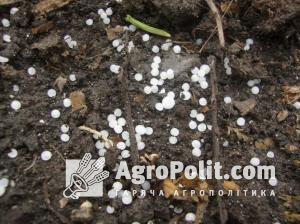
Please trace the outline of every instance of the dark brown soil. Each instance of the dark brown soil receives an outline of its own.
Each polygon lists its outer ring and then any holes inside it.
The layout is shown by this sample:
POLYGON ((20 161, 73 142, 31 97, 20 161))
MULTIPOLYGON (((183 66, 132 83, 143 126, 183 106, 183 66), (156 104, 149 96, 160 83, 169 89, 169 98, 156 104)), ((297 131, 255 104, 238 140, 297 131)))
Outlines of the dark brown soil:
MULTIPOLYGON (((91 134, 80 131, 77 127, 84 125, 97 130, 109 129, 106 116, 117 108, 124 108, 121 86, 117 77, 108 70, 112 62, 121 65, 124 61, 124 53, 117 53, 107 38, 105 27, 97 14, 97 9, 112 6, 114 11, 111 26, 126 25, 123 16, 129 12, 139 19, 169 30, 177 41, 193 41, 200 37, 206 41, 216 24, 204 1, 165 0, 161 1, 152 0, 124 1, 123 5, 108 1, 77 0, 70 3, 39 18, 32 10, 37 1, 20 2, 9 6, 0 6, 0 18, 10 18, 11 28, 0 28, 1 34, 8 33, 12 36, 12 43, 0 42, 0 55, 11 59, 7 65, 0 64, 0 178, 7 177, 16 184, 7 188, 5 195, 0 198, 0 223, 60 223, 63 216, 70 220, 71 211, 78 208, 87 199, 70 200, 64 208, 59 207, 65 182, 65 159, 79 159, 88 151, 96 158, 97 154, 91 134), (87 114, 71 113, 71 109, 62 107, 62 95, 50 99, 46 94, 59 76, 67 77, 72 72, 76 73, 77 82, 68 81, 63 91, 68 97, 72 91, 81 90, 86 96, 88 109, 87 114), (32 49, 32 45, 50 36, 60 36, 59 40, 43 49, 32 49), (63 144, 60 139, 60 125, 69 123, 71 140, 63 144), (62 39, 68 33, 78 42, 78 49, 70 50, 62 39), (10 107, 11 95, 22 102, 21 110, 15 113, 10 107), (46 162, 39 159, 43 149, 53 152, 52 160, 46 162), (50 111, 57 108, 61 111, 61 119, 51 119, 50 111), (18 158, 10 159, 7 155, 11 148, 18 149, 18 158), (31 29, 49 23, 45 31, 33 34, 31 29), (29 66, 35 66, 38 75, 32 77, 26 75, 29 66), (13 5, 21 9, 15 16, 10 16, 9 11, 13 5), (90 27, 85 24, 86 18, 94 18, 94 25, 90 27), (46 186, 52 209, 45 202, 46 186), (12 91, 14 83, 21 87, 18 93, 12 91), (46 124, 40 123, 41 118, 46 124)), ((200 54, 197 44, 183 44, 183 52, 178 56, 171 51, 159 53, 163 60, 163 68, 173 68, 178 77, 164 85, 167 91, 180 92, 182 83, 190 82, 190 68, 207 62, 207 56, 213 54, 217 56, 219 126, 221 133, 221 159, 227 172, 234 165, 246 166, 252 157, 259 157, 262 165, 275 165, 278 182, 278 187, 271 187, 267 180, 235 181, 244 190, 275 190, 276 197, 223 197, 229 215, 228 223, 293 223, 285 212, 296 214, 300 213, 299 200, 291 202, 290 206, 284 205, 283 195, 300 195, 299 180, 299 111, 293 105, 284 103, 282 89, 283 85, 300 86, 299 15, 299 4, 295 1, 271 1, 243 1, 238 11, 232 11, 224 17, 224 31, 227 47, 224 52, 219 48, 217 35, 213 37, 200 54), (238 102, 254 97, 258 105, 246 115, 247 123, 242 132, 253 140, 249 142, 241 141, 233 132, 228 136, 227 127, 236 127, 236 119, 241 113, 231 105, 224 104, 223 99, 227 94, 238 102), (271 137, 274 143, 271 149, 276 155, 272 160, 266 156, 267 150, 256 149, 254 141, 271 137), (247 85, 247 80, 261 77, 260 93, 254 96, 247 85), (232 76, 226 76, 223 64, 223 56, 229 56, 234 70, 232 76), (248 52, 243 52, 244 42, 249 37, 254 38, 254 44, 248 52), (283 121, 278 123, 277 114, 284 109, 288 111, 288 117, 283 121), (288 144, 298 147, 295 152, 288 151, 288 144), (228 147, 222 147, 224 140, 230 141, 228 147)), ((210 91, 191 85, 196 102, 177 100, 175 108, 168 112, 158 113, 154 108, 155 103, 162 99, 153 95, 144 95, 143 87, 150 79, 150 66, 153 55, 151 48, 153 44, 161 45, 163 39, 153 36, 150 43, 141 43, 142 31, 129 34, 129 38, 134 41, 136 48, 129 60, 129 94, 134 125, 148 124, 155 130, 153 135, 145 138, 146 147, 139 155, 157 153, 160 157, 157 163, 168 165, 173 160, 178 160, 187 165, 197 165, 199 159, 192 155, 191 140, 195 138, 205 139, 201 159, 212 159, 211 132, 197 134, 188 128, 190 109, 200 109, 198 102, 199 97, 210 98, 210 91), (170 127, 180 128, 179 143, 174 146, 168 143, 170 127), (140 84, 134 80, 135 72, 142 72, 145 78, 140 84)), ((91 223, 146 223, 151 220, 155 223, 185 223, 184 216, 187 212, 196 212, 196 204, 189 201, 181 201, 148 195, 143 199, 135 199, 131 205, 125 206, 118 200, 108 199, 107 193, 114 181, 113 169, 118 161, 116 151, 105 154, 107 167, 111 174, 110 179, 104 182, 104 198, 87 198, 93 204, 94 216, 91 223), (107 205, 113 205, 116 211, 110 216, 105 209, 107 205), (173 212, 171 205, 184 209, 181 216, 173 212), (178 216, 178 222, 173 218, 178 216)), ((210 197, 202 223, 219 223, 216 197, 210 197)), ((152 189, 161 189, 161 181, 151 180, 152 189)), ((121 180, 128 190, 133 186, 129 180, 121 180)), ((211 122, 209 110, 206 114, 207 124, 211 122)))

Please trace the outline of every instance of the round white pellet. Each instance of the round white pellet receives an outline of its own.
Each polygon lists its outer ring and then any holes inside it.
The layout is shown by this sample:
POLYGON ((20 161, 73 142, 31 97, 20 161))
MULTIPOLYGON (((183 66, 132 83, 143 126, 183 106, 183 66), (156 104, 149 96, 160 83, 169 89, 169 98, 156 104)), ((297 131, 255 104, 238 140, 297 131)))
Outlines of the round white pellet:
POLYGON ((299 101, 295 101, 297 102, 293 103, 293 105, 298 111, 300 108, 300 102, 299 101))
POLYGON ((249 87, 253 87, 255 85, 255 81, 253 80, 249 80, 247 83, 247 84, 249 87))
POLYGON ((196 157, 200 157, 201 155, 201 149, 199 148, 194 148, 192 151, 192 155, 196 157))
POLYGON ((54 118, 59 118, 60 116, 60 111, 56 109, 55 109, 51 111, 51 117, 54 118))
POLYGON ((140 135, 144 135, 146 132, 146 128, 142 125, 137 125, 135 128, 136 133, 140 135))
POLYGON ((105 144, 99 140, 97 142, 96 140, 95 147, 99 150, 104 149, 105 148, 105 144))
POLYGON ((109 122, 114 121, 116 121, 116 115, 114 114, 109 114, 107 118, 108 123, 109 122))
POLYGON ((154 86, 158 85, 158 79, 154 78, 153 77, 150 81, 151 86, 152 85, 156 85, 154 86))
POLYGON ((161 45, 161 49, 164 51, 168 51, 169 49, 172 45, 172 43, 165 43, 161 45))
POLYGON ((103 148, 98 151, 98 155, 102 157, 106 155, 104 154, 108 151, 104 148, 103 148))
POLYGON ((0 63, 6 63, 10 60, 8 58, 1 56, 0 57, 0 63))
POLYGON ((270 158, 274 158, 274 152, 270 151, 267 152, 267 157, 270 158))
POLYGON ((8 43, 11 42, 11 36, 7 34, 4 34, 3 37, 3 41, 8 43))
POLYGON ((246 51, 250 50, 250 45, 248 44, 247 43, 244 47, 244 51, 246 51))
POLYGON ((119 39, 115 39, 112 43, 112 46, 116 48, 117 47, 120 45, 120 40, 119 39))
POLYGON ((127 205, 131 204, 133 199, 132 195, 130 191, 125 190, 122 196, 122 203, 126 205, 127 205))
POLYGON ((191 120, 189 123, 189 128, 193 130, 197 128, 197 123, 195 121, 191 120))
POLYGON ((180 93, 180 98, 184 100, 189 100, 191 97, 191 93, 188 91, 184 91, 180 93))
POLYGON ((5 177, 4 177, 0 179, 0 188, 4 188, 8 187, 9 183, 9 179, 5 177))
POLYGON ((258 166, 260 163, 260 159, 256 157, 254 157, 250 160, 250 164, 254 166, 258 166))
POLYGON ((47 92, 48 97, 52 98, 56 96, 56 90, 54 89, 49 89, 47 92))
POLYGON ((14 7, 13 6, 10 10, 10 14, 12 15, 16 14, 19 10, 18 8, 14 7))
POLYGON ((168 96, 164 98, 163 97, 162 104, 165 110, 166 109, 172 109, 175 105, 175 101, 173 97, 169 96, 168 96))
POLYGON ((128 29, 132 32, 135 32, 136 30, 136 26, 135 26, 131 24, 128 29))
POLYGON ((123 130, 122 126, 118 125, 115 125, 114 130, 116 134, 120 134, 124 131, 123 130))
POLYGON ((237 122, 237 125, 240 126, 244 126, 246 121, 245 120, 243 117, 239 117, 236 122, 237 122))
POLYGON ((253 45, 254 42, 253 39, 249 38, 247 39, 246 40, 246 44, 249 45, 253 45))
POLYGON ((155 106, 156 110, 161 111, 163 111, 164 107, 162 103, 156 103, 155 106))
POLYGON ((155 62, 151 63, 151 69, 157 69, 158 71, 159 68, 159 64, 157 63, 153 63, 155 62))
POLYGON ((18 154, 18 151, 16 149, 12 148, 8 154, 7 154, 9 158, 16 158, 18 154))
POLYGON ((208 87, 208 82, 206 81, 201 81, 200 83, 200 87, 203 89, 207 89, 208 87))
POLYGON ((228 147, 229 145, 229 143, 226 139, 223 143, 224 148, 225 147, 228 147))
POLYGON ((135 80, 138 81, 138 82, 143 80, 143 75, 139 73, 136 73, 135 76, 135 80))
POLYGON ((70 140, 70 136, 68 134, 64 133, 63 134, 62 133, 60 137, 61 141, 66 142, 68 142, 70 140))
POLYGON ((121 109, 118 108, 114 110, 114 114, 116 117, 120 117, 122 114, 122 113, 121 109))
POLYGON ((161 63, 161 58, 159 56, 155 56, 153 59, 153 62, 157 64, 161 63))
POLYGON ((275 177, 271 177, 268 182, 270 182, 268 183, 272 186, 277 186, 278 182, 278 181, 275 177))
POLYGON ((179 135, 179 130, 176 128, 172 128, 170 131, 170 133, 171 135, 176 137, 177 136, 179 135))
POLYGON ((142 138, 140 134, 135 134, 136 142, 141 142, 142 140, 142 138))
POLYGON ((87 19, 86 21, 86 25, 90 26, 93 25, 93 19, 87 19))
POLYGON ((151 75, 154 76, 158 76, 159 74, 159 69, 155 68, 151 70, 151 75))
POLYGON ((103 23, 107 25, 110 24, 110 19, 106 17, 106 18, 103 19, 103 23))
POLYGON ((196 118, 197 114, 198 114, 197 110, 191 110, 190 115, 191 118, 196 118))
POLYGON ((118 65, 113 64, 111 65, 110 66, 110 71, 116 74, 118 74, 120 71, 120 66, 118 65))
POLYGON ((5 19, 1 19, 3 20, 1 21, 3 26, 5 27, 9 27, 10 25, 10 21, 8 19, 4 18, 5 19))
POLYGON ((97 14, 100 15, 105 14, 105 12, 101 7, 99 10, 98 8, 97 14))
POLYGON ((76 81, 76 75, 74 74, 70 74, 69 76, 69 80, 72 81, 76 81))
POLYGON ((114 189, 112 189, 108 191, 108 196, 111 200, 112 199, 117 197, 117 191, 114 189))
POLYGON ((257 94, 259 93, 259 88, 257 86, 253 86, 251 89, 252 94, 256 95, 257 94))
POLYGON ((52 153, 51 152, 46 150, 47 151, 43 151, 41 154, 41 159, 45 161, 47 161, 51 159, 52 155, 52 153))
POLYGON ((197 39, 196 40, 196 45, 200 45, 204 42, 203 41, 201 38, 199 38, 197 39))
POLYGON ((210 72, 210 68, 209 65, 205 64, 203 64, 202 66, 201 64, 200 70, 202 70, 203 71, 205 75, 209 73, 210 72))
POLYGON ((18 92, 20 88, 19 87, 19 86, 15 84, 14 86, 13 84, 13 90, 14 92, 18 92))
POLYGON ((174 71, 172 69, 168 69, 167 72, 167 78, 171 80, 172 79, 174 79, 174 71))
POLYGON ((199 104, 202 106, 206 106, 207 105, 207 101, 206 98, 202 97, 199 99, 199 104))
POLYGON ((142 188, 145 190, 149 190, 151 187, 151 185, 149 181, 143 181, 145 182, 141 184, 142 188))
POLYGON ((69 98, 65 98, 63 101, 63 103, 64 107, 68 108, 69 107, 73 104, 72 103, 70 99, 69 98))
POLYGON ((198 113, 196 116, 197 121, 201 122, 204 121, 205 117, 203 113, 198 113))
POLYGON ((224 99, 225 104, 230 104, 232 101, 231 97, 227 96, 225 96, 224 99))
POLYGON ((177 139, 175 136, 171 136, 170 138, 169 136, 169 143, 172 144, 176 144, 178 140, 177 139))
POLYGON ((194 213, 190 212, 191 213, 187 213, 185 217, 185 221, 190 222, 194 222, 196 217, 196 215, 194 213))
POLYGON ((118 149, 123 150, 126 148, 126 144, 123 142, 118 142, 116 146, 118 149))
POLYGON ((162 80, 166 80, 168 77, 168 76, 167 72, 164 72, 164 71, 160 73, 160 77, 162 80))
POLYGON ((227 75, 231 75, 232 74, 232 70, 231 67, 227 67, 226 69, 226 73, 227 75))
POLYGON ((20 101, 16 100, 13 100, 10 105, 13 110, 17 111, 21 108, 21 104, 20 101))
POLYGON ((191 77, 191 81, 194 82, 198 82, 200 80, 198 75, 197 74, 193 74, 191 77))
POLYGON ((118 125, 117 120, 112 120, 110 121, 109 122, 109 126, 110 128, 114 128, 118 125))
POLYGON ((114 207, 110 206, 107 206, 106 208, 106 212, 109 214, 113 214, 115 210, 114 207))
POLYGON ((145 86, 144 89, 144 93, 148 95, 149 94, 153 91, 152 90, 150 86, 145 86))
POLYGON ((36 74, 36 69, 34 67, 30 67, 27 69, 27 73, 31 76, 36 74))
POLYGON ((193 140, 192 143, 193 148, 200 148, 201 146, 201 142, 198 140, 193 140))
POLYGON ((181 47, 179 45, 175 45, 173 48, 173 52, 176 54, 179 54, 181 51, 181 47))
POLYGON ((152 52, 155 53, 159 53, 159 47, 156 45, 155 44, 152 48, 152 52))
POLYGON ((205 123, 200 123, 198 126, 198 131, 203 132, 205 131, 207 127, 205 123))
POLYGON ((123 150, 121 153, 122 158, 125 159, 130 157, 130 152, 127 150, 123 150))
POLYGON ((185 83, 182 85, 182 89, 185 91, 189 91, 190 87, 191 86, 187 83, 185 83))
POLYGON ((145 143, 143 142, 138 142, 137 145, 138 150, 143 150, 145 147, 145 143))
POLYGON ((122 139, 125 140, 129 140, 129 138, 130 136, 128 131, 123 131, 122 134, 122 139))
POLYGON ((106 9, 105 12, 108 16, 111 16, 113 13, 113 11, 111 7, 110 7, 106 9))
POLYGON ((146 127, 146 135, 152 135, 153 133, 153 128, 151 127, 146 127))
POLYGON ((118 182, 114 182, 112 186, 114 190, 118 191, 122 190, 123 186, 123 184, 122 183, 117 181, 118 182))
POLYGON ((156 93, 158 93, 158 89, 159 91, 158 86, 154 85, 152 86, 151 87, 151 92, 155 94, 156 93))
POLYGON ((61 125, 61 128, 60 129, 62 133, 67 133, 69 130, 69 126, 65 124, 61 125))
POLYGON ((122 127, 126 125, 126 120, 122 117, 120 117, 120 119, 119 117, 117 121, 118 125, 122 126, 122 127))
POLYGON ((142 40, 145 42, 149 41, 150 37, 148 34, 145 34, 142 36, 142 40))

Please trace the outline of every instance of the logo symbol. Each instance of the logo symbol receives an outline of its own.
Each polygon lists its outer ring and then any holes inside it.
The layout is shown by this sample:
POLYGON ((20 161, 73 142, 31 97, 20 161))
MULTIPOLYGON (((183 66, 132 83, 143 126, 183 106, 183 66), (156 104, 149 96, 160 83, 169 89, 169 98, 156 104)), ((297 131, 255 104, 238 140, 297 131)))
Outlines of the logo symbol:
POLYGON ((105 164, 105 158, 101 157, 96 160, 92 160, 91 157, 92 157, 90 153, 86 153, 81 160, 66 160, 66 188, 63 193, 64 197, 68 198, 77 199, 80 197, 101 197, 103 194, 103 180, 109 177, 109 171, 102 171, 105 164), (92 178, 90 178, 92 174, 97 171, 101 171, 92 178))

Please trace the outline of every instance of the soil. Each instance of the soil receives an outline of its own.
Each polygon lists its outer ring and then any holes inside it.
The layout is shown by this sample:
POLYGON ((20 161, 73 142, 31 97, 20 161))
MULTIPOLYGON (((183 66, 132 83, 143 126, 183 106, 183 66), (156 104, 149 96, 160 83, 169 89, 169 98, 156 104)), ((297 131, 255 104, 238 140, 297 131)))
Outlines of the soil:
MULTIPOLYGON (((151 35, 150 42, 143 43, 141 39, 142 31, 128 33, 129 39, 134 42, 135 48, 129 58, 128 71, 128 88, 134 125, 143 124, 154 129, 153 135, 142 138, 147 147, 138 154, 159 154, 158 164, 169 165, 170 161, 178 160, 187 165, 198 165, 199 158, 192 156, 191 139, 204 139, 201 158, 205 160, 213 158, 211 131, 201 133, 188 129, 189 114, 192 109, 202 110, 197 101, 202 96, 209 100, 211 95, 210 88, 205 90, 190 82, 191 68, 207 62, 207 57, 212 54, 217 56, 218 96, 218 122, 220 130, 221 160, 226 172, 237 163, 242 166, 248 165, 252 157, 259 157, 262 165, 275 165, 278 182, 277 187, 271 187, 267 180, 244 180, 234 181, 244 190, 275 190, 276 197, 224 196, 223 200, 229 215, 227 223, 299 223, 300 201, 294 200, 287 206, 282 198, 286 195, 296 196, 300 194, 299 181, 299 111, 291 104, 284 103, 282 86, 300 86, 300 62, 299 3, 295 1, 243 1, 236 10, 231 10, 223 17, 226 50, 220 49, 217 35, 210 39, 202 51, 195 43, 196 38, 201 38, 205 41, 215 27, 215 21, 204 1, 160 0, 123 1, 122 5, 109 1, 77 0, 42 15, 37 15, 33 10, 38 1, 22 1, 6 6, 0 6, 0 18, 10 18, 11 28, 0 27, 1 34, 8 33, 12 36, 12 43, 0 42, 0 55, 9 58, 9 62, 0 66, 0 151, 0 178, 7 177, 11 182, 5 193, 0 199, 0 223, 52 223, 71 222, 71 212, 88 199, 92 204, 94 213, 91 223, 150 223, 186 223, 184 216, 187 212, 196 212, 197 204, 190 201, 148 195, 143 199, 135 198, 131 205, 123 205, 119 199, 108 199, 107 193, 114 181, 114 166, 119 162, 117 149, 110 150, 105 154, 106 168, 111 174, 108 180, 104 181, 104 197, 70 200, 64 208, 59 207, 65 182, 65 159, 79 159, 87 152, 91 152, 94 158, 98 156, 92 135, 78 129, 81 124, 97 130, 109 130, 111 136, 118 138, 108 126, 107 116, 117 108, 124 110, 122 87, 117 76, 108 69, 111 64, 123 65, 125 52, 119 53, 113 49, 106 33, 107 28, 97 14, 97 9, 112 6, 114 13, 111 20, 111 27, 118 25, 127 25, 123 18, 128 13, 143 21, 171 31, 174 41, 181 41, 182 53, 176 56, 172 50, 158 53, 162 59, 162 69, 173 68, 177 77, 163 85, 166 91, 174 91, 178 95, 184 82, 191 83, 193 99, 185 102, 177 97, 175 109, 165 112, 156 112, 154 105, 163 98, 157 94, 145 95, 142 88, 151 80, 150 67, 154 53, 150 50, 154 44, 161 45, 165 39, 151 35), (242 115, 232 104, 224 104, 223 97, 229 95, 237 102, 254 98, 258 104, 245 117, 247 122, 241 131, 252 140, 245 142, 232 132, 228 135, 228 127, 237 128, 236 119, 242 115), (78 89, 86 95, 87 113, 73 112, 62 105, 63 97, 78 89), (55 80, 60 76, 68 78, 70 73, 76 73, 76 82, 68 81, 61 92, 54 98, 47 97, 47 90, 54 87, 55 80), (173 126, 180 129, 179 142, 175 145, 168 144, 169 131, 173 126), (64 144, 60 139, 60 127, 63 123, 70 126, 70 141, 64 144), (247 81, 261 78, 259 95, 253 95, 247 81), (258 148, 255 142, 268 137, 272 139, 273 145, 267 150, 258 148), (67 34, 77 41, 78 47, 71 50, 62 39, 67 34), (229 56, 233 72, 231 76, 226 75, 223 63, 224 56, 229 56), (17 113, 9 107, 13 98, 22 102, 22 107, 17 113), (53 155, 50 161, 40 160, 40 153, 48 149, 53 155), (243 50, 246 38, 254 38, 254 44, 248 52, 243 50), (276 115, 283 110, 288 110, 288 117, 279 123, 276 115), (7 154, 11 148, 17 149, 19 155, 14 159, 8 158, 7 154), (50 111, 59 108, 61 115, 59 119, 51 118, 50 111), (144 73, 144 80, 139 83, 133 79, 136 72, 144 73), (33 76, 27 76, 27 69, 33 65, 38 73, 33 76), (116 209, 112 215, 106 212, 106 205, 111 205, 116 209), (13 5, 21 10, 14 15, 8 13, 13 5), (182 207, 182 214, 175 214, 172 206, 182 207), (269 149, 275 153, 274 160, 265 156, 269 149), (92 27, 84 23, 89 17, 95 21, 92 27), (20 86, 19 92, 12 92, 14 83, 20 86), (229 143, 228 148, 222 145, 226 139, 229 143), (286 214, 293 214, 299 217, 293 219, 286 214), (289 150, 291 145, 295 147, 293 151, 289 150)), ((204 212, 202 223, 220 223, 217 197, 209 197, 208 205, 204 212)), ((150 181, 153 189, 161 190, 162 182, 154 179, 150 181)), ((126 189, 133 188, 130 180, 121 180, 126 189)), ((207 123, 211 124, 209 105, 205 114, 207 123)), ((217 1, 219 6, 229 2, 217 1)))

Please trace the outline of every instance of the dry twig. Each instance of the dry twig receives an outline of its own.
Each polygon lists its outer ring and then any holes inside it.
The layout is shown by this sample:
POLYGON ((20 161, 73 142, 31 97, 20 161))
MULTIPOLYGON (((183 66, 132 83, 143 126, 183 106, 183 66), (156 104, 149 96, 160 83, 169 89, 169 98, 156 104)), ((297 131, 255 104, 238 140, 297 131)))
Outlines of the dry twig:
POLYGON ((79 129, 80 130, 86 131, 91 133, 95 135, 99 138, 104 139, 102 140, 106 143, 104 144, 110 148, 113 147, 113 141, 108 139, 100 133, 100 132, 86 126, 80 126, 79 129))

